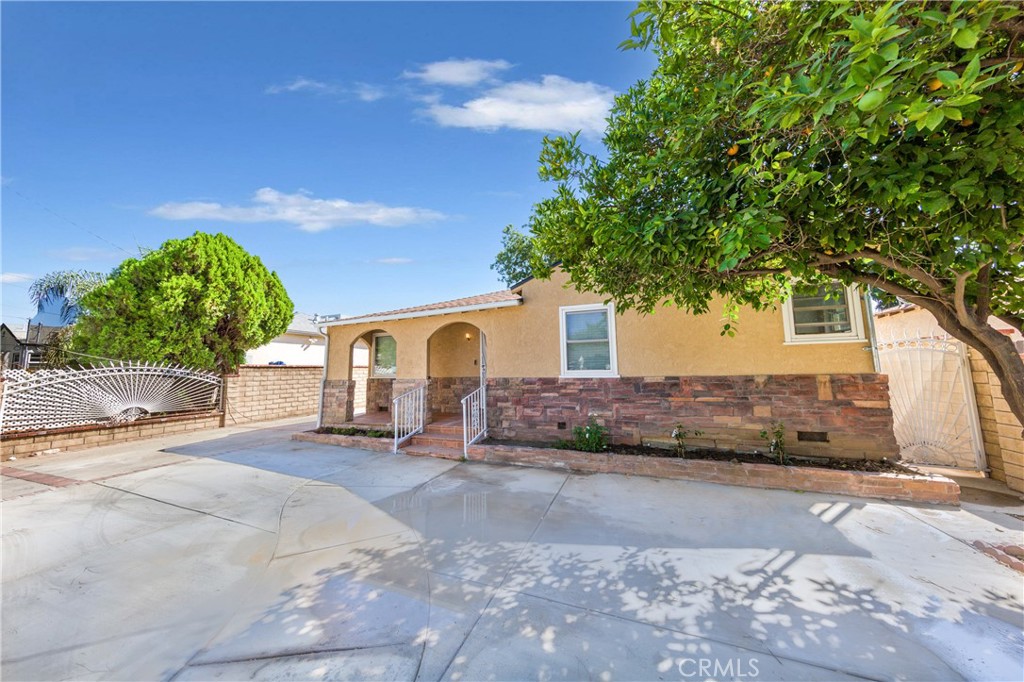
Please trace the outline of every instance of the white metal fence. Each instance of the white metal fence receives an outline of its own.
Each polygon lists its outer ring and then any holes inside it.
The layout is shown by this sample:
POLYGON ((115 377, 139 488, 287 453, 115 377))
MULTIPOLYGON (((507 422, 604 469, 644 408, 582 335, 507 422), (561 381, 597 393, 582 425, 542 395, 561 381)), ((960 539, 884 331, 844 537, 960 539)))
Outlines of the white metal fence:
POLYGON ((984 449, 966 348, 964 344, 939 331, 898 337, 879 342, 877 347, 881 371, 888 375, 895 434, 903 459, 913 463, 971 469, 983 469, 985 465, 984 449))
POLYGON ((411 390, 393 399, 392 410, 394 425, 394 445, 393 450, 396 454, 402 444, 424 430, 426 399, 426 387, 422 386, 411 390))
POLYGON ((4 370, 3 401, 0 407, 0 432, 31 431, 100 423, 113 424, 129 422, 145 416, 218 409, 223 382, 217 374, 176 366, 120 363, 78 370, 4 370))
POLYGON ((486 394, 485 385, 477 389, 462 399, 464 456, 468 456, 468 446, 487 437, 486 401, 486 394))

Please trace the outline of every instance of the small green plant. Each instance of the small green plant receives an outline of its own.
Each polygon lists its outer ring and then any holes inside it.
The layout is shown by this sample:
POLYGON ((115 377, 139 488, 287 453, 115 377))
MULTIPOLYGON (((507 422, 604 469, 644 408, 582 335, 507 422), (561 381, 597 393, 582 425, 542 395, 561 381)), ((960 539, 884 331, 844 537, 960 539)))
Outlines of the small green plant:
POLYGON ((768 427, 760 431, 760 436, 767 444, 771 454, 778 457, 780 466, 788 463, 788 459, 785 444, 785 428, 783 422, 773 420, 768 427))
POLYGON ((594 417, 590 417, 585 426, 578 426, 573 429, 573 435, 572 448, 578 450, 588 452, 600 452, 607 449, 609 431, 604 427, 600 425, 594 417))
POLYGON ((691 430, 685 428, 683 424, 677 424, 671 435, 676 441, 676 445, 675 452, 676 456, 681 457, 685 456, 686 443, 686 439, 690 437, 699 437, 704 435, 704 431, 695 429, 691 430))
POLYGON ((362 436, 374 438, 389 438, 393 436, 392 431, 369 429, 364 429, 353 427, 322 427, 318 432, 327 434, 351 436, 362 436))

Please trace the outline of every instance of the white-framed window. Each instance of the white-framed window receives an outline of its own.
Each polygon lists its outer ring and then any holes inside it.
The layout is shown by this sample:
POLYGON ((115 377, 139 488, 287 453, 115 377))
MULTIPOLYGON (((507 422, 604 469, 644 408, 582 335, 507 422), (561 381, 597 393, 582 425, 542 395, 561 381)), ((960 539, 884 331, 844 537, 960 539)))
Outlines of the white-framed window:
POLYGON ((397 343, 391 335, 382 333, 374 334, 371 352, 371 366, 370 376, 374 377, 391 378, 396 376, 397 364, 397 343))
POLYGON ((863 318, 857 286, 843 287, 839 282, 833 285, 820 287, 815 293, 807 295, 794 295, 784 303, 785 344, 850 342, 865 340, 863 318))
POLYGON ((617 364, 614 309, 612 304, 592 304, 560 307, 561 376, 566 377, 618 377, 617 364))

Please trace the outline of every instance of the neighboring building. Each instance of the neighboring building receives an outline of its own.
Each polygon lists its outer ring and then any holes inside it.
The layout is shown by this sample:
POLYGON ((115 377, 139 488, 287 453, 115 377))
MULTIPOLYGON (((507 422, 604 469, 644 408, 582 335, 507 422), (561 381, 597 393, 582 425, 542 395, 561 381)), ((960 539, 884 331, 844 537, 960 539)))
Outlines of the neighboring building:
POLYGON ((290 365, 323 366, 324 362, 324 340, 313 321, 313 316, 296 312, 285 333, 275 338, 267 344, 246 352, 246 364, 255 365, 281 364, 290 365))
POLYGON ((704 432, 703 438, 687 441, 749 450, 766 448, 759 433, 774 420, 785 424, 789 453, 875 459, 897 455, 886 378, 874 372, 869 319, 857 288, 842 289, 840 297, 800 296, 773 311, 742 310, 736 337, 721 336, 722 320, 714 314, 696 316, 665 306, 646 316, 630 311, 619 314, 598 295, 569 289, 567 275, 557 271, 550 280, 529 279, 508 290, 440 303, 337 320, 322 324, 329 335, 329 354, 321 416, 323 426, 352 422, 360 399, 353 359, 364 344, 370 347, 370 373, 364 397, 369 414, 389 411, 394 397, 424 386, 427 415, 460 414, 460 400, 481 386, 486 386, 486 420, 491 438, 548 441, 569 437, 592 416, 608 428, 614 442, 629 443, 668 438, 677 424, 704 432))
MULTIPOLYGON (((932 314, 916 305, 904 304, 875 314, 882 370, 889 374, 895 415, 895 431, 905 456, 921 463, 984 471, 1017 492, 1024 492, 1024 440, 1021 436, 1021 425, 1002 396, 999 380, 980 353, 948 338, 932 314)), ((989 323, 1010 337, 1024 359, 1024 335, 992 316, 989 323)))
POLYGON ((24 331, 24 339, 18 332, 11 329, 4 323, 0 328, 0 336, 2 336, 2 368, 7 369, 26 369, 39 367, 51 336, 63 327, 38 324, 30 324, 24 331))

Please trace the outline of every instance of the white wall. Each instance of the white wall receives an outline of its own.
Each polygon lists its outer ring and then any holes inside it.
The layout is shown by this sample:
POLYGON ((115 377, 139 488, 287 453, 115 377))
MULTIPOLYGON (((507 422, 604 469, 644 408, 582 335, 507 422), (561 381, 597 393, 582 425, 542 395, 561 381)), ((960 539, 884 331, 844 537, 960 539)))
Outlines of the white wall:
POLYGON ((283 362, 287 365, 312 365, 323 366, 325 356, 324 339, 313 335, 286 334, 276 338, 268 344, 246 352, 246 364, 263 365, 279 361, 283 362), (310 343, 310 338, 315 338, 315 343, 310 343))

